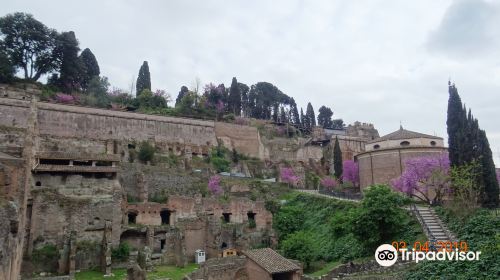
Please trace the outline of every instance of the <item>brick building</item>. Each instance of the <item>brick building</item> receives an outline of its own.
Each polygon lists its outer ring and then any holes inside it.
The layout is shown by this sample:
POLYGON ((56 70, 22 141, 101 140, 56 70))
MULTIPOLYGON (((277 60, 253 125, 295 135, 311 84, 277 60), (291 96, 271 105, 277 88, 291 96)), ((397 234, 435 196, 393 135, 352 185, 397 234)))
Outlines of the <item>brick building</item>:
POLYGON ((407 130, 401 126, 399 130, 373 140, 367 142, 365 146, 365 151, 355 156, 355 159, 359 165, 360 186, 362 189, 374 184, 389 184, 391 180, 399 177, 404 169, 404 162, 407 158, 426 156, 447 152, 447 148, 444 145, 443 138, 407 130))

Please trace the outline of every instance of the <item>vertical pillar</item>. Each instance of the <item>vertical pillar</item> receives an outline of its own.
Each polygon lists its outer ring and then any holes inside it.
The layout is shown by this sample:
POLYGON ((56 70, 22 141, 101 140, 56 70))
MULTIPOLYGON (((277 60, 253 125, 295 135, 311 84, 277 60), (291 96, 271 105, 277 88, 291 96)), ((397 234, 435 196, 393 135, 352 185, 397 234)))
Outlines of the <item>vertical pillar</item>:
POLYGON ((102 242, 101 259, 101 268, 106 277, 111 275, 111 266, 112 262, 111 257, 111 252, 112 242, 111 238, 112 228, 111 221, 107 220, 106 219, 105 223, 102 242))
POLYGON ((140 172, 138 173, 137 174, 137 185, 139 192, 139 200, 145 203, 146 202, 148 202, 148 190, 145 178, 144 173, 140 172))
POLYGON ((70 279, 74 279, 75 278, 76 264, 75 266, 76 250, 76 238, 77 232, 75 231, 71 231, 70 238, 69 247, 69 262, 68 267, 70 279))

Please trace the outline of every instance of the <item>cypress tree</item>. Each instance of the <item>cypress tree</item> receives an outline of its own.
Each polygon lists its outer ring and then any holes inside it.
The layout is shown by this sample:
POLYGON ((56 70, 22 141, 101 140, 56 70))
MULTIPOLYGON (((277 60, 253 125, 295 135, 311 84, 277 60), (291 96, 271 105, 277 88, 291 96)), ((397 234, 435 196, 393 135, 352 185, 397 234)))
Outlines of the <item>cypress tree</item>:
POLYGON ((65 93, 70 93, 71 91, 79 89, 81 84, 81 77, 84 69, 78 56, 79 48, 79 44, 73 31, 63 32, 58 36, 57 41, 56 53, 60 59, 60 69, 59 84, 65 93))
POLYGON ((147 60, 146 62, 145 60, 140 68, 136 84, 136 96, 138 96, 142 91, 146 89, 151 90, 151 81, 148 63, 147 60))
POLYGON ((467 111, 466 107, 462 103, 456 87, 449 83, 449 94, 447 124, 448 135, 450 164, 453 166, 460 166, 475 161, 479 162, 480 168, 476 180, 481 189, 482 196, 481 201, 483 207, 495 207, 499 205, 499 184, 496 175, 492 154, 485 131, 480 129, 478 120, 474 118, 471 111, 467 111))
POLYGON ((81 77, 81 85, 83 89, 87 89, 87 87, 91 79, 100 75, 100 69, 97 61, 96 58, 89 48, 85 48, 81 53, 79 58, 83 67, 83 71, 81 77))
POLYGON ((301 107, 300 114, 300 122, 302 127, 307 128, 307 117, 304 115, 303 110, 301 107))
POLYGON ((180 104, 182 99, 188 92, 189 91, 187 87, 186 86, 182 86, 180 91, 176 99, 175 106, 176 107, 180 104))
POLYGON ((236 77, 233 77, 229 92, 228 103, 229 111, 233 113, 236 117, 241 115, 241 106, 242 108, 241 99, 241 95, 240 88, 237 81, 236 77))
POLYGON ((481 155, 479 160, 480 160, 482 172, 481 171, 482 178, 480 178, 484 186, 484 192, 482 198, 482 206, 491 208, 498 207, 499 203, 499 184, 496 176, 496 172, 491 150, 486 134, 484 130, 479 130, 478 137, 478 144, 481 155))
POLYGON ((340 180, 343 172, 343 166, 342 155, 338 139, 338 137, 336 137, 335 141, 333 154, 334 158, 334 176, 340 180))
POLYGON ((458 166, 463 163, 461 153, 463 152, 461 147, 464 140, 464 128, 465 124, 462 117, 463 113, 462 102, 456 88, 454 84, 452 86, 449 81, 449 95, 447 115, 447 125, 449 153, 450 164, 453 166, 458 166))
POLYGON ((292 97, 291 99, 290 105, 291 115, 291 120, 294 124, 299 125, 300 125, 301 121, 300 122, 300 117, 298 112, 297 105, 294 99, 292 97))
POLYGON ((316 119, 315 115, 314 110, 310 102, 307 105, 306 113, 308 124, 308 128, 313 128, 315 125, 316 127, 316 119))

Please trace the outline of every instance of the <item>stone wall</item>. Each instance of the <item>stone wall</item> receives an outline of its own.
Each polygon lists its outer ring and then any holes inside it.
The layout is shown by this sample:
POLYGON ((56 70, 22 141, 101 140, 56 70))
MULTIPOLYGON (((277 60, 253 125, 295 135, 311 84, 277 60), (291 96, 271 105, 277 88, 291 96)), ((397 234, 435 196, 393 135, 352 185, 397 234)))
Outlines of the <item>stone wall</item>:
POLYGON ((215 129, 217 138, 221 140, 227 148, 231 149, 235 149, 239 152, 246 155, 251 156, 249 157, 263 158, 263 148, 260 140, 260 136, 257 128, 249 126, 243 125, 239 125, 219 122, 215 122, 215 129))
POLYGON ((248 274, 246 271, 245 265, 247 260, 247 258, 243 256, 232 256, 224 258, 209 259, 205 263, 201 264, 199 269, 195 271, 188 276, 188 279, 221 280, 248 280, 248 274))

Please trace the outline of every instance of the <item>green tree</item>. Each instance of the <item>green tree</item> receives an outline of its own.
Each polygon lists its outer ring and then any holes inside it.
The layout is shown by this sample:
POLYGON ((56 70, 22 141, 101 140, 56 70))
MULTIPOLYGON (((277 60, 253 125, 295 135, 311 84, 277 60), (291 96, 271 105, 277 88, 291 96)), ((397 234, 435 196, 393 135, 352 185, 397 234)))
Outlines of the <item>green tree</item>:
POLYGON ((332 128, 333 126, 332 118, 333 114, 333 112, 330 108, 325 106, 321 106, 319 110, 318 119, 318 125, 324 128, 332 128))
POLYGON ((32 15, 18 12, 13 14, 8 14, 0 19, 0 35, 3 36, 3 46, 4 50, 10 59, 14 67, 18 67, 22 69, 24 73, 24 78, 28 80, 37 81, 43 75, 55 69, 57 60, 54 56, 54 50, 56 47, 56 42, 57 32, 47 27, 36 19, 32 15))
POLYGON ((95 104, 93 104, 93 105, 104 108, 108 107, 110 100, 109 96, 107 93, 110 85, 107 77, 102 77, 96 76, 90 80, 86 91, 88 96, 94 99, 95 99, 95 104))
POLYGON ((176 108, 179 104, 180 106, 181 101, 184 97, 189 91, 187 87, 186 86, 182 86, 180 91, 176 99, 175 106, 176 108))
POLYGON ((311 129, 316 126, 316 119, 314 110, 310 102, 307 104, 306 115, 307 119, 307 123, 306 127, 309 129, 311 129))
POLYGON ((243 116, 245 117, 249 116, 252 109, 249 105, 250 105, 248 99, 249 88, 246 84, 238 82, 238 86, 240 91, 241 97, 241 104, 243 116))
POLYGON ((450 162, 451 166, 457 166, 466 163, 462 156, 466 153, 464 143, 466 143, 465 137, 466 129, 466 117, 462 103, 461 99, 456 88, 454 84, 449 83, 449 95, 447 115, 447 126, 449 150, 449 154, 450 162))
POLYGON ((404 225, 407 218, 405 210, 401 207, 409 202, 402 195, 393 191, 387 185, 374 185, 364 190, 364 197, 361 203, 361 207, 354 213, 352 226, 354 235, 362 242, 367 251, 374 251, 380 245, 386 243, 390 243, 395 240, 394 238, 403 233, 406 229, 404 225))
POLYGON ((88 88, 87 87, 91 79, 100 75, 100 69, 97 61, 96 58, 89 48, 85 48, 81 53, 79 58, 81 62, 83 69, 81 76, 81 85, 84 90, 88 88))
POLYGON ((56 55, 60 58, 59 65, 59 83, 60 87, 64 92, 69 93, 75 90, 79 90, 81 87, 81 78, 83 71, 83 65, 78 56, 80 50, 78 41, 73 30, 68 32, 63 32, 57 36, 57 46, 55 50, 56 55))
POLYGON ((338 139, 338 137, 335 138, 335 139, 333 155, 334 157, 333 162, 334 160, 334 176, 340 180, 342 179, 343 167, 342 153, 340 147, 338 139))
POLYGON ((471 111, 467 112, 467 108, 463 105, 457 90, 454 84, 449 83, 449 92, 447 124, 449 148, 449 153, 450 163, 452 167, 463 166, 469 164, 474 161, 478 161, 480 165, 476 180, 481 187, 481 202, 484 207, 495 207, 499 205, 499 185, 495 173, 495 168, 492 157, 491 151, 485 131, 480 129, 478 120, 474 118, 471 111))
POLYGON ((484 185, 484 192, 481 199, 483 207, 493 208, 499 206, 499 185, 496 173, 495 165, 493 159, 492 154, 489 143, 484 130, 479 130, 479 149, 481 153, 480 162, 481 162, 482 176, 481 180, 484 185))
POLYGON ((236 77, 233 77, 231 85, 229 90, 228 105, 229 112, 231 112, 236 116, 240 116, 241 114, 241 95, 240 88, 237 81, 236 77))
POLYGON ((297 105, 294 99, 292 98, 291 97, 290 106, 291 116, 291 120, 293 124, 300 125, 300 114, 299 116, 297 105))
POLYGON ((142 91, 146 89, 150 91, 151 91, 151 81, 149 68, 147 60, 146 62, 145 60, 140 68, 138 76, 136 83, 136 95, 138 96, 142 91))
POLYGON ((314 252, 315 242, 311 234, 304 231, 300 231, 290 235, 287 239, 285 239, 281 245, 283 251, 285 256, 292 259, 298 260, 305 264, 305 268, 309 268, 312 261, 314 261, 316 256, 314 252))
POLYGON ((5 51, 4 51, 0 41, 0 83, 9 83, 14 79, 15 69, 9 57, 5 51))

